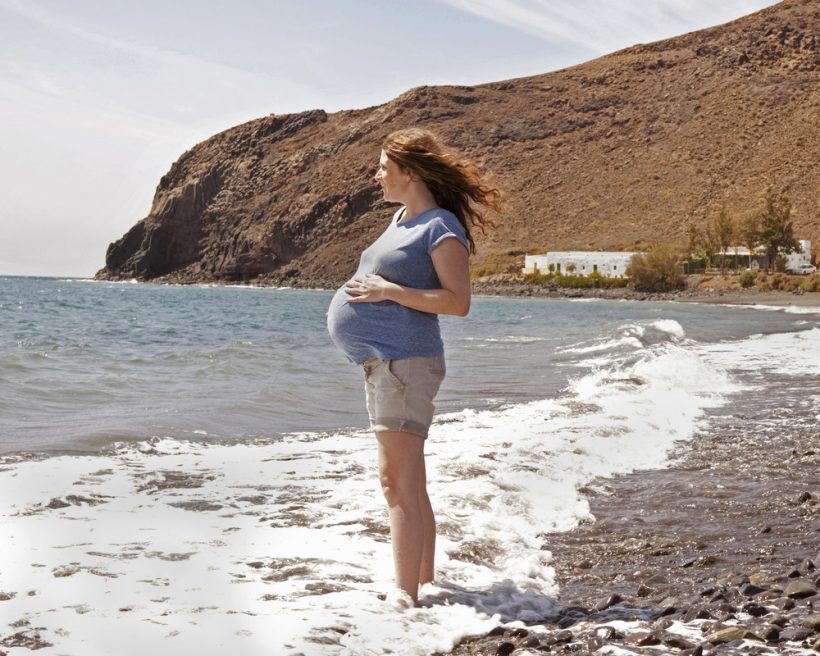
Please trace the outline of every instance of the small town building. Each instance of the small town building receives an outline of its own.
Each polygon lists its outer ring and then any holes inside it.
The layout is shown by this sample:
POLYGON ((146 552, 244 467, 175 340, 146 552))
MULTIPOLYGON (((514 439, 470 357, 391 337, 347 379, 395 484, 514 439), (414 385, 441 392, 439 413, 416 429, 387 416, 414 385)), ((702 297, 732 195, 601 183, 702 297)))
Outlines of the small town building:
POLYGON ((525 256, 523 273, 527 274, 536 273, 546 274, 551 272, 566 275, 588 276, 594 272, 606 277, 626 277, 626 270, 632 257, 638 253, 633 252, 573 251, 565 252, 556 251, 543 254, 525 256))
MULTIPOLYGON (((799 240, 800 249, 785 256, 785 269, 795 269, 799 264, 811 264, 811 240, 799 240)), ((743 246, 730 246, 721 254, 726 258, 725 263, 730 266, 729 258, 733 258, 731 266, 735 268, 742 266, 748 266, 750 252, 748 248, 743 246)), ((751 270, 756 271, 769 268, 769 263, 764 246, 757 246, 751 255, 751 270)), ((720 253, 715 256, 719 259, 720 253)))
POLYGON ((799 264, 811 264, 811 240, 799 240, 800 250, 791 253, 786 256, 785 269, 796 269, 799 264))

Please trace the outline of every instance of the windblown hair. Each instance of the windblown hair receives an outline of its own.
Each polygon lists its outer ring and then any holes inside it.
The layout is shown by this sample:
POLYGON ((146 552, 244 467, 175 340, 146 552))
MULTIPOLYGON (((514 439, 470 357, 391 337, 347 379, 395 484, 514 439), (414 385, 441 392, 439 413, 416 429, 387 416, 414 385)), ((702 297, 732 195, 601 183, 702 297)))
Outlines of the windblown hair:
POLYGON ((417 174, 431 192, 438 206, 453 213, 464 227, 471 253, 475 255, 476 249, 471 232, 471 227, 477 227, 486 235, 486 227, 498 227, 474 205, 479 205, 497 212, 501 210, 501 190, 486 183, 476 165, 446 148, 432 132, 418 128, 409 128, 393 132, 388 135, 382 147, 386 155, 400 166, 417 174))

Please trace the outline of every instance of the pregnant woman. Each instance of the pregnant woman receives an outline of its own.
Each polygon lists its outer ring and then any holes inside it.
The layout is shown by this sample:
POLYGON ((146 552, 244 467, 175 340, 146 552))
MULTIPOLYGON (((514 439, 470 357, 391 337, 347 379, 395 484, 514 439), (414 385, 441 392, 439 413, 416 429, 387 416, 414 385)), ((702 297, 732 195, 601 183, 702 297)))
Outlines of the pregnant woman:
POLYGON ((328 312, 328 328, 333 341, 351 361, 363 366, 368 414, 378 442, 380 483, 388 506, 397 586, 415 601, 419 585, 434 580, 435 520, 426 489, 424 446, 433 417, 433 401, 446 372, 437 314, 467 315, 470 305, 469 254, 476 252, 470 229, 494 225, 475 206, 499 210, 500 191, 484 183, 477 167, 444 147, 433 133, 420 129, 407 129, 391 133, 384 142, 375 181, 381 185, 385 201, 402 204, 381 236, 363 252, 356 275, 335 293, 328 312))

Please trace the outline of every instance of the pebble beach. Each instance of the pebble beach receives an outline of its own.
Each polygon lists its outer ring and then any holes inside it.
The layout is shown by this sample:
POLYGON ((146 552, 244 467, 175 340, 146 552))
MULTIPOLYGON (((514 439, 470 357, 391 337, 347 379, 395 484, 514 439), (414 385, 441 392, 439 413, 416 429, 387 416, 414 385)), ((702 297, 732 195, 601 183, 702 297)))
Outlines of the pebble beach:
POLYGON ((497 626, 484 637, 463 642, 452 654, 683 654, 810 654, 820 652, 820 431, 815 406, 805 400, 820 395, 820 379, 808 375, 798 382, 781 378, 774 383, 793 386, 792 402, 782 405, 760 396, 751 405, 710 411, 712 431, 697 434, 686 454, 668 468, 617 476, 588 489, 595 522, 546 538, 544 546, 552 552, 560 589, 557 613, 542 625, 497 626))

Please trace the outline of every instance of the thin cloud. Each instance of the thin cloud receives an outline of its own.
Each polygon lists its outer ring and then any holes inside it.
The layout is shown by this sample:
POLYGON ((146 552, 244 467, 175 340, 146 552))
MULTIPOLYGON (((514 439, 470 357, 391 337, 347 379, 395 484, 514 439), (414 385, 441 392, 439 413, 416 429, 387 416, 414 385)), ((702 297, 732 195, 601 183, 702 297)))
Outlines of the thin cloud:
MULTIPOLYGON (((17 0, 0 0, 0 8, 15 14, 56 32, 79 39, 86 42, 151 62, 169 65, 177 65, 182 61, 203 63, 203 60, 170 50, 149 46, 120 37, 116 37, 89 30, 73 23, 56 14, 30 4, 26 4, 17 0)), ((229 68, 223 64, 207 62, 212 65, 229 68)))
POLYGON ((597 54, 604 54, 640 42, 650 42, 729 21, 777 3, 772 0, 725 0, 717 4, 711 0, 575 0, 571 1, 541 0, 438 0, 443 3, 459 10, 552 42, 564 42, 597 54))

